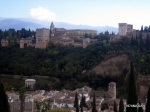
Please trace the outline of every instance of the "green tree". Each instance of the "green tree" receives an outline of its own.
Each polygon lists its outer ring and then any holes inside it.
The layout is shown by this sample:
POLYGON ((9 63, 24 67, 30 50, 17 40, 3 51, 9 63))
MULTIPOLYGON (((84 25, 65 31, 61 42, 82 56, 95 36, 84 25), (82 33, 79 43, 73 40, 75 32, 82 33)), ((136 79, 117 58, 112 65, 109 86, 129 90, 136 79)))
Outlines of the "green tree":
POLYGON ((120 99, 119 106, 119 112, 124 112, 124 106, 123 99, 120 99))
POLYGON ((83 112, 83 93, 82 96, 80 103, 81 112, 83 112))
POLYGON ((141 27, 141 32, 143 32, 143 24, 141 27))
POLYGON ((37 112, 41 111, 40 110, 40 106, 38 102, 36 100, 35 104, 35 108, 36 106, 37 112))
POLYGON ((47 107, 46 105, 48 111, 49 110, 51 109, 52 102, 54 101, 48 100, 47 103, 47 107))
MULTIPOLYGON (((138 110, 138 112, 143 112, 143 108, 141 107, 139 107, 138 110)), ((142 106, 140 101, 139 100, 139 105, 142 106)))
POLYGON ((145 42, 145 46, 147 50, 148 49, 150 48, 150 38, 148 34, 147 35, 145 42))
POLYGON ((103 111, 109 108, 108 104, 106 103, 105 103, 101 105, 101 110, 103 111))
POLYGON ((0 112, 10 112, 10 106, 9 108, 8 98, 5 91, 3 84, 0 82, 0 112))
POLYGON ((93 97, 92 110, 92 112, 97 112, 96 107, 96 102, 95 93, 94 91, 93 97))
POLYGON ((17 36, 15 34, 13 42, 15 46, 16 45, 18 44, 17 41, 17 36))
POLYGON ((20 106, 20 112, 24 112, 25 100, 25 95, 26 89, 27 88, 24 87, 20 88, 19 93, 20 103, 21 101, 20 106))
POLYGON ((134 46, 134 39, 132 34, 131 41, 131 46, 134 46))
POLYGON ((78 94, 76 92, 75 96, 74 107, 76 108, 76 112, 79 112, 79 108, 78 101, 78 94))
MULTIPOLYGON (((137 92, 136 88, 135 79, 134 67, 132 62, 131 60, 130 68, 130 72, 128 80, 128 90, 127 101, 127 105, 137 105, 137 92)), ((132 106, 126 108, 126 112, 137 112, 137 107, 130 107, 132 106)))
POLYGON ((88 38, 88 34, 86 32, 85 34, 85 38, 88 38))
POLYGON ((48 112, 46 111, 50 110, 51 101, 46 101, 48 102, 44 102, 43 105, 42 111, 44 112, 48 112))
POLYGON ((147 93, 147 99, 146 108, 145 112, 150 112, 150 85, 147 93))
POLYGON ((117 112, 117 106, 116 101, 114 101, 114 105, 113 110, 115 112, 117 112))
POLYGON ((17 35, 18 39, 21 39, 21 31, 19 30, 17 30, 17 35))
POLYGON ((86 98, 87 97, 83 96, 83 101, 82 99, 83 103, 83 106, 87 108, 88 108, 87 104, 86 103, 86 98))
POLYGON ((80 103, 81 112, 83 112, 83 104, 81 100, 80 103))

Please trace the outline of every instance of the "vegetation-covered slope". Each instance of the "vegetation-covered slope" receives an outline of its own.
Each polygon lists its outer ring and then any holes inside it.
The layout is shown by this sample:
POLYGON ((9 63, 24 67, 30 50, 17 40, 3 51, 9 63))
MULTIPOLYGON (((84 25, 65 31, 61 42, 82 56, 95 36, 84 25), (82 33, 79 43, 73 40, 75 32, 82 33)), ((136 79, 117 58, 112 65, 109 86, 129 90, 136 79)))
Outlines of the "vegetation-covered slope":
MULTIPOLYGON (((49 76, 49 79, 37 81, 37 89, 60 89, 64 88, 69 89, 74 89, 81 86, 85 85, 90 86, 96 89, 106 86, 110 81, 114 81, 123 86, 123 79, 118 80, 118 75, 112 76, 111 71, 108 76, 104 77, 97 74, 93 72, 87 72, 94 68, 103 61, 109 61, 110 57, 118 56, 124 54, 131 60, 132 59, 136 69, 136 72, 147 76, 150 72, 150 48, 147 44, 143 44, 142 47, 137 44, 135 39, 134 44, 123 39, 119 42, 115 42, 104 44, 100 42, 92 44, 85 49, 80 48, 76 48, 72 46, 66 46, 50 44, 47 49, 37 49, 29 47, 22 49, 19 48, 19 46, 0 47, 0 74, 21 75, 31 76, 34 75, 39 75, 43 76, 44 75, 49 76), (84 74, 82 74, 84 70, 88 71, 84 74)), ((128 72, 128 69, 124 68, 122 72, 125 76, 128 72)), ((116 65, 119 67, 121 65, 116 65)))
POLYGON ((104 76, 108 75, 107 76, 111 75, 114 76, 119 76, 124 72, 129 69, 130 62, 129 58, 127 54, 120 54, 120 55, 112 57, 103 61, 91 70, 93 71, 97 74, 104 76))

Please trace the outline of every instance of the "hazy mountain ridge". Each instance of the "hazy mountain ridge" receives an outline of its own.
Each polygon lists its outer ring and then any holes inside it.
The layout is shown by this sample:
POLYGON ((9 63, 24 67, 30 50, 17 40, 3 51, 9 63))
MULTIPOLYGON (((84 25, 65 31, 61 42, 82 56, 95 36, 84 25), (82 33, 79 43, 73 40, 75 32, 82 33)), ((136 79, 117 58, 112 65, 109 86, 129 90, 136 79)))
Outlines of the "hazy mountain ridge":
MULTIPOLYGON (((48 22, 38 21, 26 18, 0 18, 0 29, 4 30, 6 29, 13 28, 17 30, 23 28, 35 30, 37 28, 44 28, 42 27, 49 28, 51 23, 52 22, 48 22)), ((55 27, 59 28, 72 29, 86 29, 97 30, 98 33, 103 32, 108 30, 110 33, 113 32, 118 33, 118 29, 114 27, 108 26, 97 26, 81 25, 76 25, 68 23, 62 22, 54 22, 55 27)))
POLYGON ((5 30, 6 29, 13 28, 17 30, 22 28, 29 29, 29 28, 33 30, 35 30, 35 28, 42 27, 40 24, 30 22, 18 20, 16 19, 4 19, 0 20, 0 29, 5 30))

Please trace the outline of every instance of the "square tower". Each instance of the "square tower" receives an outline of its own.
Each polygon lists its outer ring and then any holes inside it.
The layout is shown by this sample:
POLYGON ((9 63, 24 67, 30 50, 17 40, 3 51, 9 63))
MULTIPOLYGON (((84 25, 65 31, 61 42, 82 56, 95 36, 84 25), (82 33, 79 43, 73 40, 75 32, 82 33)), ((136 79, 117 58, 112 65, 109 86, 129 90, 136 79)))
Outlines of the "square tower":
POLYGON ((113 99, 116 99, 116 83, 114 82, 110 82, 108 85, 108 92, 112 93, 113 95, 113 99))
POLYGON ((49 29, 43 28, 39 29, 36 29, 36 48, 46 48, 49 42, 49 29))
POLYGON ((133 25, 129 24, 127 24, 127 32, 131 32, 132 28, 133 30, 133 25))
POLYGON ((127 32, 127 23, 119 23, 119 35, 122 36, 126 36, 127 32))

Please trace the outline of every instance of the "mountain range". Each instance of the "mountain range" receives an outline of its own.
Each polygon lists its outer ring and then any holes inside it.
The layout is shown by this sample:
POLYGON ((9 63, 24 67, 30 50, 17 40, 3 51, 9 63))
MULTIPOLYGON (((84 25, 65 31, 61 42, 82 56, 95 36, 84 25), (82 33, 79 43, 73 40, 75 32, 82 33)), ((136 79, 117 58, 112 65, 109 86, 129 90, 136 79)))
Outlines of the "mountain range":
MULTIPOLYGON (((21 29, 22 28, 34 30, 37 28, 49 28, 51 23, 51 22, 40 21, 24 18, 0 18, 0 29, 4 30, 6 29, 13 28, 17 30, 21 29)), ((54 23, 55 27, 59 28, 72 29, 87 29, 96 30, 98 33, 108 31, 111 33, 111 32, 118 33, 118 28, 113 27, 109 26, 97 26, 81 25, 76 25, 64 22, 55 22, 54 20, 54 23)))

